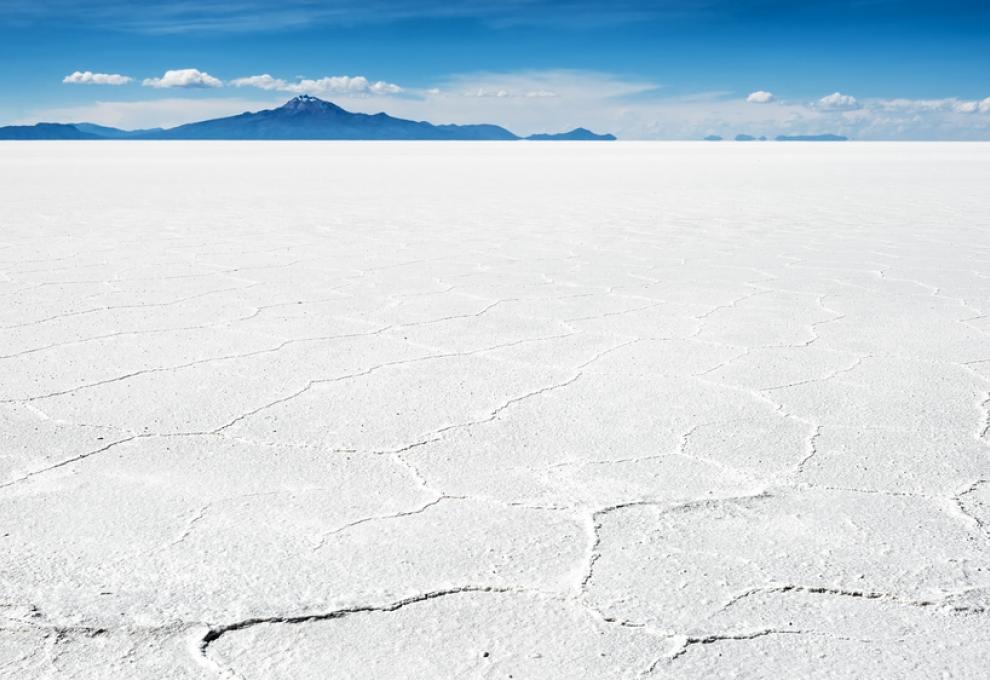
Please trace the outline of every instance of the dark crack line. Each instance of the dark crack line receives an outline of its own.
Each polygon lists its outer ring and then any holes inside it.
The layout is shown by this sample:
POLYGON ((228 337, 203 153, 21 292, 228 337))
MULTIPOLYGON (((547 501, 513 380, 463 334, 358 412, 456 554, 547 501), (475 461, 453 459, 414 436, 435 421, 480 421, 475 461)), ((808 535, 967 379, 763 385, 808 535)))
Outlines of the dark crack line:
POLYGON ((119 445, 142 438, 148 438, 156 435, 148 434, 139 434, 116 441, 94 450, 82 453, 44 468, 30 472, 18 478, 0 484, 0 489, 6 488, 25 481, 34 477, 72 464, 90 457, 104 452, 119 445))
POLYGON ((402 599, 390 604, 375 606, 370 605, 344 608, 322 613, 287 616, 254 617, 219 626, 210 626, 198 644, 198 651, 204 662, 222 674, 226 672, 209 657, 209 647, 226 634, 265 624, 283 624, 292 625, 334 620, 353 614, 368 613, 391 613, 410 605, 457 594, 468 593, 511 593, 522 592, 519 588, 488 586, 466 586, 427 592, 402 599))

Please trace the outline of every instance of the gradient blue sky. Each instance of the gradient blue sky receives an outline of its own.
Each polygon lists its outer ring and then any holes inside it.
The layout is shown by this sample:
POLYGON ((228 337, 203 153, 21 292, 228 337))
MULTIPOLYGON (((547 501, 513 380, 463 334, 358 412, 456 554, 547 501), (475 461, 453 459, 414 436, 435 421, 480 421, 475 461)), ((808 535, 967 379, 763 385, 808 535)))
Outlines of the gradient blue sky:
POLYGON ((990 139, 990 1, 828 0, 789 3, 778 0, 541 1, 325 0, 200 0, 125 2, 121 0, 0 0, 0 123, 83 120, 129 127, 168 125, 276 105, 299 92, 310 92, 354 110, 380 111, 437 122, 495 122, 522 133, 583 125, 629 138, 696 138, 706 134, 839 132, 865 139, 990 139))

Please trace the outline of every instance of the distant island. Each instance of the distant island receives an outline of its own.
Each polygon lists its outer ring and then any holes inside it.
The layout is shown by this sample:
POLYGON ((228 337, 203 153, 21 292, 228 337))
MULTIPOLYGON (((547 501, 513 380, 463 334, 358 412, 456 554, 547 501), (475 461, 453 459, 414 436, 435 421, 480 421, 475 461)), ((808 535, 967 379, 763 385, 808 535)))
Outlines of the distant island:
POLYGON ((847 137, 833 134, 820 134, 818 135, 780 135, 775 138, 776 141, 782 141, 786 142, 791 141, 831 142, 849 141, 847 137))
POLYGON ((584 128, 577 128, 569 132, 556 134, 536 134, 528 136, 524 139, 535 141, 614 141, 618 138, 611 134, 596 134, 584 128))
MULTIPOLYGON (((818 134, 816 135, 779 135, 775 137, 775 141, 788 142, 794 141, 827 142, 833 142, 848 141, 848 137, 832 134, 818 134)), ((767 136, 756 137, 748 134, 740 133, 735 136, 734 140, 738 142, 761 141, 767 141, 767 136)), ((722 141, 723 137, 714 134, 703 137, 704 141, 722 141)))
POLYGON ((0 127, 0 139, 5 140, 452 140, 613 141, 616 137, 610 134, 596 134, 584 128, 557 134, 539 134, 521 137, 500 126, 489 124, 441 125, 392 117, 385 113, 369 114, 350 112, 330 102, 307 95, 299 95, 278 108, 188 124, 168 129, 126 130, 86 123, 40 123, 30 126, 14 126, 0 127))

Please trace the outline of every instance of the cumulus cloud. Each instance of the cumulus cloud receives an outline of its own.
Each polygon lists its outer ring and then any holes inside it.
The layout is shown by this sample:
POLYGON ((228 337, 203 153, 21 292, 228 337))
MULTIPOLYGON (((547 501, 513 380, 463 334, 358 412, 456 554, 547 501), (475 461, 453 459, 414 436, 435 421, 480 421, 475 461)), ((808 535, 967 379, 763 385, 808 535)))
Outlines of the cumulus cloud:
POLYGON ((990 113, 990 97, 988 97, 978 101, 961 101, 955 100, 953 110, 958 113, 990 113))
POLYGON ((274 78, 271 75, 265 74, 239 78, 230 81, 230 84, 237 87, 253 87, 265 90, 284 90, 289 86, 286 81, 274 78))
POLYGON ((824 111, 849 111, 856 110, 861 108, 859 101, 853 96, 841 94, 840 92, 835 92, 818 100, 816 107, 824 111))
POLYGON ((397 85, 383 81, 372 82, 362 76, 332 76, 316 79, 303 79, 293 82, 273 77, 267 73, 234 79, 229 83, 237 87, 252 87, 264 90, 286 92, 297 94, 326 95, 388 95, 402 92, 402 88, 397 85))
POLYGON ((118 86, 127 84, 133 81, 131 77, 118 74, 94 73, 90 71, 76 71, 71 74, 63 78, 63 83, 70 84, 82 84, 105 85, 118 86))
POLYGON ((763 104, 773 102, 775 98, 771 92, 762 90, 750 93, 745 100, 749 103, 763 104))
POLYGON ((145 79, 142 84, 147 87, 160 88, 218 88, 223 86, 221 81, 208 73, 197 69, 178 69, 166 71, 162 77, 145 79))

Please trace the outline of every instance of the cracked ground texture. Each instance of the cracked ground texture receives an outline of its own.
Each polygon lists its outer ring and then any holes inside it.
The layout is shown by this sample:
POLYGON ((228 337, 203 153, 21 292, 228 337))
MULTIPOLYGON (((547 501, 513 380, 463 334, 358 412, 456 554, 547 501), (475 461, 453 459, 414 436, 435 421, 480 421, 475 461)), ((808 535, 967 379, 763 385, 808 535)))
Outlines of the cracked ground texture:
POLYGON ((106 143, 0 144, 0 678, 84 680, 435 679, 986 678, 990 662, 990 171, 990 146, 977 144, 732 144, 106 143))

